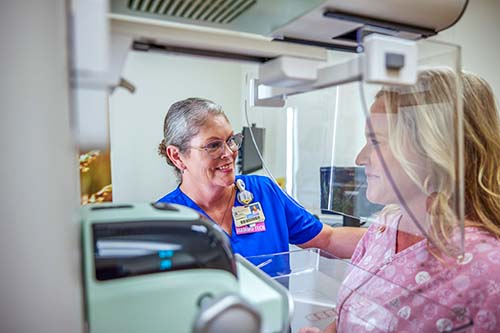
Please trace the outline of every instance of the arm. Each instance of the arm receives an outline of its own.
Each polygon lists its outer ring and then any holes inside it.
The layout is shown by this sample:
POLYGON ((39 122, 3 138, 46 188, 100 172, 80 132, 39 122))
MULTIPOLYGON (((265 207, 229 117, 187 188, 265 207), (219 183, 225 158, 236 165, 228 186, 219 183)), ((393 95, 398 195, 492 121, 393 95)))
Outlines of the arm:
POLYGON ((336 227, 334 228, 328 225, 324 224, 322 229, 318 235, 309 241, 298 246, 304 248, 309 248, 311 247, 320 249, 330 253, 339 258, 351 258, 352 255, 359 241, 365 233, 367 229, 366 228, 350 227, 336 227))
POLYGON ((323 331, 320 329, 316 327, 304 327, 300 329, 299 329, 298 333, 335 333, 337 332, 336 327, 336 321, 334 321, 326 327, 323 331))
POLYGON ((269 187, 269 192, 274 192, 277 198, 282 204, 284 215, 287 225, 290 237, 290 242, 304 248, 310 248, 312 247, 319 248, 339 258, 351 258, 358 242, 366 232, 366 228, 346 227, 338 227, 334 228, 322 223, 302 206, 291 197, 280 189, 276 184, 267 178, 262 178, 263 185, 267 184, 269 187))

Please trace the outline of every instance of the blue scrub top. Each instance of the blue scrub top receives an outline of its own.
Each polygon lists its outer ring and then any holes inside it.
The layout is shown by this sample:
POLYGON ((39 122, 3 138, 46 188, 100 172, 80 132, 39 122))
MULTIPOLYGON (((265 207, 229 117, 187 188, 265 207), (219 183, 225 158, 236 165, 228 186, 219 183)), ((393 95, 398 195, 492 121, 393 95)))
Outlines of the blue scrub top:
MULTIPOLYGON (((254 196, 253 203, 260 202, 265 218, 265 231, 238 235, 233 222, 231 235, 227 235, 230 239, 234 252, 246 257, 278 253, 289 251, 289 244, 302 244, 312 239, 319 234, 322 229, 322 223, 306 210, 292 198, 285 193, 269 177, 254 175, 237 175, 236 179, 244 180, 246 190, 251 192, 254 196)), ((192 200, 178 188, 158 200, 158 202, 180 204, 194 209, 210 219, 208 215, 192 200)), ((275 262, 265 265, 262 269, 272 276, 290 273, 288 258, 281 263, 275 262)), ((250 259, 256 265, 270 258, 250 259)), ((235 198, 234 206, 243 206, 235 198)))

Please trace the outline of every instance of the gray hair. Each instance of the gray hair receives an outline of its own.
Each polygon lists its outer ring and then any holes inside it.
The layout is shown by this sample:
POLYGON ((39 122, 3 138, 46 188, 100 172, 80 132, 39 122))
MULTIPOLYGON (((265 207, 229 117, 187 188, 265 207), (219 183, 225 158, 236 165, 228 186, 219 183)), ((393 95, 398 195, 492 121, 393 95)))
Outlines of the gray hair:
POLYGON ((178 180, 181 181, 181 172, 175 166, 166 153, 166 148, 170 145, 177 146, 182 154, 190 149, 189 144, 192 138, 196 136, 200 131, 201 127, 205 125, 209 116, 222 116, 229 122, 227 117, 222 110, 221 106, 207 99, 192 97, 176 102, 171 105, 165 117, 163 131, 164 137, 159 145, 158 150, 159 155, 166 157, 167 163, 174 167, 178 180))

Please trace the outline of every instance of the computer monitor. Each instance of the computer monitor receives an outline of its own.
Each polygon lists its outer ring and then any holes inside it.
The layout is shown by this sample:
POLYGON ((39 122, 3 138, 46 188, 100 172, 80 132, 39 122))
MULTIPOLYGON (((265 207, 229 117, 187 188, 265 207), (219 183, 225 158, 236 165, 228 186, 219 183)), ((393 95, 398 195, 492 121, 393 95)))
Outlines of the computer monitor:
POLYGON ((366 197, 366 178, 364 168, 360 167, 339 167, 334 166, 330 167, 320 167, 320 174, 321 198, 321 203, 320 207, 322 212, 326 214, 333 213, 343 214, 356 217, 368 217, 374 213, 381 210, 383 206, 376 204, 370 203, 366 197))
MULTIPOLYGON (((240 174, 248 174, 254 172, 263 168, 263 164, 260 158, 251 136, 249 127, 243 127, 242 133, 244 137, 242 145, 240 148, 238 165, 240 166, 240 174)), ((256 125, 252 123, 251 129, 256 143, 259 150, 261 154, 263 154, 264 148, 265 128, 256 127, 256 125)))

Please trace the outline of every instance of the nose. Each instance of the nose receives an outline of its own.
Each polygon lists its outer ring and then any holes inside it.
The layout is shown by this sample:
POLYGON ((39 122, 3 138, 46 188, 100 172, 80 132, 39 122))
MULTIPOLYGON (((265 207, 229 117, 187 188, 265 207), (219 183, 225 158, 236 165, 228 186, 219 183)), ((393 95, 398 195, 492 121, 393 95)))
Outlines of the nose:
POLYGON ((361 166, 365 166, 367 163, 367 151, 368 149, 366 144, 365 144, 356 157, 355 160, 356 165, 361 166))

